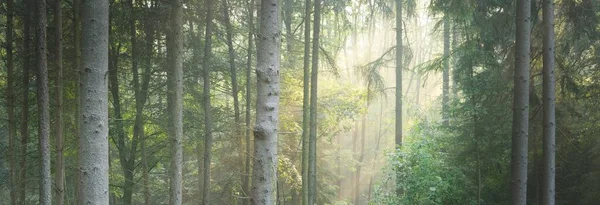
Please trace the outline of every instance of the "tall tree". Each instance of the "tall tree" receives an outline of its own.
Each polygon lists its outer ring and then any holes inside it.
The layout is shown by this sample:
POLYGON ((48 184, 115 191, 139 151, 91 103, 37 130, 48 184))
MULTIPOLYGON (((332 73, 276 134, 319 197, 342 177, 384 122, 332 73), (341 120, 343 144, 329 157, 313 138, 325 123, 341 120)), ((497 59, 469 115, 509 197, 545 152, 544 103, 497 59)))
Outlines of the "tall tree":
POLYGON ((168 41, 168 46, 167 50, 169 71, 168 76, 168 100, 169 124, 169 134, 171 145, 170 196, 170 204, 175 205, 182 205, 182 162, 183 154, 182 147, 183 125, 183 116, 182 118, 183 104, 182 98, 183 92, 183 70, 182 66, 183 60, 183 37, 182 33, 183 15, 183 6, 181 0, 173 0, 172 3, 170 24, 171 26, 168 41))
MULTIPOLYGON (((144 57, 143 65, 144 67, 143 73, 143 77, 140 94, 142 97, 141 101, 145 102, 147 101, 148 89, 151 76, 152 62, 154 55, 154 38, 155 33, 154 20, 152 12, 146 12, 145 21, 144 19, 145 47, 143 55, 144 57)), ((141 147, 142 178, 143 189, 144 195, 144 204, 149 205, 150 203, 149 170, 148 164, 147 147, 146 145, 147 141, 144 129, 144 118, 142 110, 144 103, 136 103, 136 105, 141 104, 140 108, 136 107, 136 123, 138 123, 141 147), (137 119, 138 115, 140 115, 140 120, 137 119)), ((154 1, 148 2, 151 11, 153 10, 155 6, 154 1)))
POLYGON ((214 8, 214 0, 206 0, 206 30, 204 46, 204 57, 202 62, 203 76, 203 96, 204 118, 204 162, 203 166, 204 170, 203 183, 203 204, 206 205, 210 204, 210 199, 211 185, 210 181, 211 177, 211 172, 212 142, 212 121, 210 93, 211 85, 210 78, 211 68, 210 70, 211 63, 210 63, 212 56, 212 36, 214 8))
POLYGON ((309 167, 309 129, 310 111, 309 113, 310 105, 310 86, 310 42, 311 38, 310 35, 311 9, 311 5, 310 0, 305 0, 305 4, 304 37, 304 45, 303 68, 304 73, 303 76, 303 106, 302 135, 302 204, 304 205, 308 205, 309 181, 308 169, 309 167))
POLYGON ((555 145, 556 141, 555 136, 555 126, 556 122, 555 117, 555 86, 554 63, 555 59, 554 38, 554 0, 545 0, 542 2, 543 6, 543 22, 544 26, 543 43, 543 123, 544 127, 543 132, 543 158, 544 164, 543 168, 542 191, 542 205, 555 205, 555 154, 556 150, 555 145))
POLYGON ((512 142, 511 167, 511 197, 513 205, 525 205, 527 197, 527 177, 528 139, 529 95, 529 83, 530 49, 531 1, 527 0, 517 0, 516 27, 515 67, 514 76, 514 96, 513 107, 512 142))
POLYGON ((49 143, 50 133, 49 95, 48 79, 47 56, 46 33, 46 0, 39 0, 37 3, 37 45, 36 43, 38 71, 37 72, 37 96, 39 125, 38 129, 39 141, 39 145, 41 156, 41 164, 40 175, 41 177, 40 196, 39 200, 41 205, 49 205, 52 203, 51 198, 52 194, 51 187, 51 164, 49 143))
MULTIPOLYGON (((235 52, 233 42, 233 32, 234 32, 230 17, 230 12, 228 0, 223 0, 223 11, 224 19, 226 27, 226 37, 228 49, 229 62, 230 72, 232 87, 232 93, 234 104, 234 137, 239 138, 239 146, 240 150, 242 149, 243 141, 240 128, 241 123, 239 103, 239 92, 237 76, 237 70, 235 64, 235 52)), ((244 156, 240 154, 240 163, 244 164, 244 156)), ((240 173, 242 172, 243 166, 240 166, 240 173)), ((243 185, 244 181, 242 176, 241 181, 243 185)))
MULTIPOLYGON (((245 164, 244 177, 242 187, 243 192, 246 197, 250 194, 250 177, 251 157, 250 152, 251 146, 250 141, 251 131, 250 133, 251 113, 251 83, 252 55, 254 43, 253 39, 254 35, 254 0, 250 0, 248 7, 248 24, 249 28, 248 35, 248 46, 246 64, 246 104, 245 123, 246 127, 245 136, 246 147, 245 154, 245 164)), ((244 198, 244 204, 248 204, 250 200, 244 198)))
POLYGON ((56 202, 57 205, 62 205, 64 202, 65 183, 64 179, 65 171, 64 163, 63 130, 63 75, 62 52, 62 0, 55 0, 55 15, 54 19, 55 31, 55 63, 56 69, 55 90, 56 100, 55 123, 55 134, 56 158, 55 180, 56 202))
POLYGON ((13 0, 6 0, 7 7, 6 44, 6 60, 7 74, 6 97, 5 95, 8 125, 8 149, 4 152, 9 160, 10 167, 9 180, 11 180, 7 184, 10 191, 10 204, 17 204, 16 175, 16 137, 16 122, 14 108, 15 110, 14 91, 15 87, 14 82, 15 75, 14 71, 13 52, 13 14, 14 10, 13 4, 13 0))
MULTIPOLYGON (((443 78, 442 111, 442 119, 445 126, 449 125, 449 81, 450 81, 449 76, 449 64, 450 34, 450 25, 449 18, 446 12, 443 21, 443 37, 444 41, 443 52, 443 78)), ((416 85, 419 86, 421 85, 416 85)))
MULTIPOLYGON (((74 69, 77 74, 76 93, 76 109, 74 118, 78 121, 75 123, 76 127, 77 153, 76 167, 80 167, 81 163, 81 139, 82 141, 81 132, 81 122, 79 117, 81 114, 81 104, 82 90, 81 92, 82 83, 81 78, 82 78, 81 45, 81 15, 80 10, 81 4, 81 0, 73 0, 73 6, 72 4, 73 12, 73 27, 72 25, 74 36, 74 54, 75 58, 74 69)), ((82 179, 81 172, 77 171, 76 174, 74 197, 76 204, 83 204, 81 189, 82 187, 82 179)))
POLYGON ((318 72, 319 54, 319 48, 321 9, 321 0, 315 0, 314 5, 314 25, 312 47, 312 61, 311 65, 312 69, 311 73, 310 108, 310 120, 309 153, 309 192, 308 201, 310 205, 317 203, 317 155, 317 105, 318 72))
POLYGON ((284 3, 284 22, 286 34, 286 51, 290 54, 289 57, 285 57, 288 64, 289 67, 294 66, 294 61, 295 57, 291 55, 293 52, 293 33, 292 29, 293 11, 293 0, 285 0, 284 3))
MULTIPOLYGON (((396 78, 395 82, 396 86, 395 91, 395 142, 396 150, 402 146, 402 70, 403 66, 402 61, 403 54, 402 33, 402 0, 395 0, 396 14, 396 57, 396 78)), ((400 181, 400 177, 399 172, 396 175, 396 194, 399 198, 401 194, 400 181)))
POLYGON ((18 177, 19 185, 19 204, 23 205, 25 204, 26 196, 27 174, 26 176, 28 152, 29 134, 29 92, 31 61, 30 63, 31 57, 31 14, 30 16, 31 8, 31 0, 23 0, 24 7, 22 20, 23 22, 23 48, 24 54, 22 62, 23 66, 22 88, 23 88, 21 107, 21 119, 20 123, 21 143, 19 165, 19 179, 18 177))
POLYGON ((265 205, 276 204, 277 165, 278 165, 277 145, 278 117, 280 88, 280 45, 281 43, 279 17, 280 13, 278 0, 262 0, 260 8, 260 35, 257 40, 257 64, 256 69, 257 81, 256 123, 254 130, 254 157, 252 181, 251 204, 258 204, 265 205))
POLYGON ((108 178, 109 158, 108 151, 109 147, 108 138, 108 84, 107 80, 108 66, 108 43, 109 5, 108 1, 102 0, 87 0, 82 2, 82 68, 84 68, 81 74, 82 79, 81 98, 80 104, 82 108, 79 118, 81 122, 80 135, 80 157, 81 161, 79 169, 81 175, 82 185, 81 197, 84 204, 90 204, 107 205, 109 202, 109 182, 108 178))

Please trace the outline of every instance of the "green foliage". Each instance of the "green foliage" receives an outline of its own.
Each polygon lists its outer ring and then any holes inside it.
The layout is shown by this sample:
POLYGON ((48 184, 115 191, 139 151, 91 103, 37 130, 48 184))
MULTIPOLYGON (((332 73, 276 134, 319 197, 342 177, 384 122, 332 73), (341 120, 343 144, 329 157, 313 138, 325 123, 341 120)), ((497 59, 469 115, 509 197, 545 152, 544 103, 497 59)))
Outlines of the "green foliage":
POLYGON ((473 192, 466 188, 471 186, 467 176, 457 167, 452 164, 447 152, 443 151, 444 138, 450 136, 442 128, 438 127, 431 122, 421 119, 417 123, 410 131, 408 139, 401 148, 387 155, 389 162, 383 182, 376 188, 375 197, 370 203, 373 204, 422 204, 426 205, 447 204, 475 204, 473 200, 470 196, 473 192), (396 176, 400 177, 402 183, 396 185, 402 188, 402 194, 399 198, 392 192, 384 187, 390 187, 396 176))

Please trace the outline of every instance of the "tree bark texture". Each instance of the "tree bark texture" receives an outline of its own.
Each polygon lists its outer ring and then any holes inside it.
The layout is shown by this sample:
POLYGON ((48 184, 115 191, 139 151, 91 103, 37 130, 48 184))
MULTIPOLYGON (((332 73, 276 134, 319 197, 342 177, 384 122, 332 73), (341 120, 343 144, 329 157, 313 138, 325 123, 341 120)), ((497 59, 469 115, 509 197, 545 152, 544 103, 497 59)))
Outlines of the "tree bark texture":
POLYGON ((182 33, 183 15, 183 3, 179 0, 172 1, 170 25, 171 24, 169 41, 167 50, 168 60, 168 100, 169 130, 169 135, 171 147, 171 159, 170 182, 170 204, 175 205, 182 205, 182 175, 183 147, 182 143, 183 135, 183 120, 182 116, 183 108, 183 103, 182 99, 183 93, 183 69, 182 65, 183 61, 183 37, 182 33))
POLYGON ((321 9, 321 0, 315 0, 314 5, 314 23, 312 47, 311 79, 310 102, 310 125, 309 148, 309 197, 308 199, 309 205, 312 205, 317 203, 317 139, 317 106, 318 108, 317 99, 318 78, 319 54, 320 21, 321 9))
POLYGON ((210 94, 211 84, 210 80, 212 51, 212 36, 214 8, 214 0, 206 0, 206 28, 204 54, 203 63, 203 92, 204 114, 204 124, 205 122, 204 131, 204 161, 203 167, 204 171, 203 188, 203 205, 209 205, 210 201, 211 183, 210 184, 211 172, 212 142, 213 144, 212 135, 212 122, 210 94))
POLYGON ((555 131, 556 127, 555 112, 555 79, 554 68, 555 64, 554 21, 554 0, 543 0, 543 22, 544 26, 543 45, 543 125, 543 160, 542 199, 542 205, 554 205, 556 192, 555 187, 555 166, 556 140, 555 131))
POLYGON ((260 26, 258 38, 257 53, 257 68, 256 66, 257 82, 256 123, 254 129, 254 162, 252 180, 251 204, 260 205, 267 205, 276 204, 277 170, 278 161, 277 152, 278 112, 279 107, 280 85, 280 55, 281 33, 279 23, 279 17, 280 13, 278 0, 262 0, 260 10, 260 26))
POLYGON ((527 0, 517 0, 516 28, 515 66, 514 79, 514 96, 513 113, 512 136, 511 173, 511 199, 513 205, 525 205, 527 197, 527 181, 528 139, 529 95, 529 78, 530 56, 530 39, 531 1, 527 0))
POLYGON ((37 95, 39 126, 38 128, 39 146, 41 157, 40 180, 40 186, 39 201, 41 205, 49 205, 52 203, 51 199, 52 195, 51 186, 51 168, 50 149, 49 145, 50 135, 49 94, 48 75, 47 53, 46 36, 46 9, 47 5, 45 0, 40 0, 36 2, 37 8, 37 41, 36 45, 37 55, 37 64, 38 68, 37 73, 37 95))
POLYGON ((55 15, 54 19, 55 29, 55 63, 56 69, 55 90, 56 100, 55 123, 55 134, 56 158, 55 181, 55 188, 56 196, 55 203, 58 205, 64 204, 65 182, 64 176, 65 176, 63 141, 63 84, 62 86, 63 78, 62 49, 62 9, 61 0, 55 0, 55 15))
POLYGON ((310 32, 310 20, 311 6, 310 0, 305 0, 304 40, 304 45, 303 68, 304 73, 303 78, 303 109, 302 132, 302 195, 302 205, 308 205, 309 179, 308 173, 309 155, 309 129, 310 111, 309 113, 310 105, 310 63, 310 39, 311 41, 310 32))
POLYGON ((81 143, 80 155, 81 159, 80 171, 82 183, 81 192, 83 204, 96 205, 107 205, 109 202, 109 186, 108 175, 109 161, 108 150, 109 146, 108 139, 108 84, 107 80, 108 70, 108 43, 109 5, 108 1, 98 0, 87 0, 82 2, 82 76, 81 117, 80 115, 81 127, 80 131, 81 143))
MULTIPOLYGON (((395 140, 396 150, 402 146, 402 72, 403 66, 402 62, 403 58, 403 54, 402 33, 402 8, 403 0, 395 0, 396 12, 396 81, 395 79, 396 86, 395 91, 396 95, 395 104, 395 140)), ((399 198, 401 194, 400 183, 400 177, 399 172, 396 175, 396 194, 399 198)))

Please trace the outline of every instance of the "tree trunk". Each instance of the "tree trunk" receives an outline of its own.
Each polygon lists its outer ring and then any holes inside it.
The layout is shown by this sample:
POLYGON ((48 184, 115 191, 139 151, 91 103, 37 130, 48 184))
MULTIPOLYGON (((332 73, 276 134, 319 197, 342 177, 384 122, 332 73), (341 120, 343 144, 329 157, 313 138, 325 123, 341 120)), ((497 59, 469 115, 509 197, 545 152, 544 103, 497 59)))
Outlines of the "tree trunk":
POLYGON ((302 132, 302 205, 308 205, 309 181, 308 169, 309 167, 309 125, 310 115, 309 111, 310 107, 310 98, 309 94, 310 90, 310 41, 310 17, 311 7, 310 0, 305 0, 305 9, 304 32, 304 45, 303 68, 304 73, 303 78, 303 109, 302 132))
MULTIPOLYGON (((358 163, 356 169, 355 179, 355 183, 354 192, 355 190, 354 199, 354 204, 360 204, 360 177, 363 159, 364 159, 364 149, 366 134, 366 117, 367 113, 365 113, 362 117, 361 128, 360 141, 360 154, 358 159, 358 163)), ((367 110, 368 108, 368 104, 370 103, 367 103, 367 110)))
MULTIPOLYGON (((110 85, 109 87, 113 100, 114 120, 116 133, 116 146, 118 150, 119 161, 122 168, 124 180, 124 185, 122 186, 123 192, 122 200, 125 205, 132 201, 133 188, 134 184, 133 178, 135 169, 134 162, 132 156, 134 154, 135 150, 129 148, 127 145, 128 138, 123 123, 122 107, 120 97, 120 93, 118 72, 119 64, 119 52, 121 49, 121 44, 119 44, 115 47, 111 47, 109 51, 109 81, 110 85)), ((133 146, 133 141, 131 143, 133 146)))
POLYGON ((23 77, 22 81, 23 95, 21 111, 21 120, 20 124, 21 140, 21 148, 19 170, 19 179, 18 177, 19 185, 19 204, 23 205, 25 204, 26 194, 27 177, 26 173, 27 167, 27 161, 28 149, 27 145, 29 140, 29 90, 31 59, 31 28, 30 24, 31 22, 30 12, 31 0, 24 0, 23 21, 23 32, 24 38, 23 48, 24 52, 23 63, 23 77))
POLYGON ((62 83, 63 79, 62 50, 62 9, 61 0, 55 0, 55 16, 54 20, 55 26, 55 44, 56 54, 55 58, 56 72, 55 87, 56 103, 55 120, 56 154, 55 186, 56 196, 56 205, 62 205, 64 202, 65 183, 64 180, 65 169, 63 159, 64 156, 63 143, 63 87, 62 83))
MULTIPOLYGON (((359 123, 360 122, 356 121, 352 132, 352 151, 353 155, 352 156, 354 160, 358 161, 358 144, 359 134, 358 136, 359 123)), ((356 177, 356 169, 355 172, 350 174, 352 175, 351 178, 352 186, 356 187, 358 182, 357 178, 356 177)), ((351 189, 351 195, 353 201, 356 197, 357 196, 354 196, 358 193, 351 189)))
MULTIPOLYGON (((396 5, 396 81, 395 79, 396 86, 395 90, 396 94, 395 105, 395 141, 396 149, 399 149, 402 145, 402 71, 403 67, 402 60, 403 55, 402 42, 402 0, 395 0, 396 5)), ((396 174, 396 189, 395 189, 397 197, 401 197, 402 190, 400 186, 400 174, 398 171, 396 174)))
POLYGON ((319 52, 319 48, 321 4, 321 0, 315 0, 314 5, 314 26, 312 46, 312 62, 310 102, 310 127, 309 150, 309 197, 308 199, 309 205, 312 205, 317 203, 317 140, 317 102, 318 74, 319 52))
POLYGON ((180 0, 176 0, 172 2, 170 25, 171 25, 167 46, 168 64, 168 100, 169 130, 169 136, 171 144, 171 159, 170 182, 170 204, 177 205, 182 205, 182 169, 183 153, 182 149, 183 127, 183 116, 182 118, 183 104, 182 98, 183 92, 183 70, 182 66, 183 60, 183 36, 182 32, 183 16, 183 5, 180 0))
POLYGON ((205 128, 204 145, 204 162, 203 169, 204 167, 203 192, 203 205, 206 205, 210 204, 210 198, 211 186, 210 182, 211 176, 210 169, 212 153, 212 118, 211 111, 210 90, 211 86, 210 77, 211 70, 210 67, 210 63, 212 56, 212 49, 211 44, 213 24, 212 22, 213 18, 213 14, 214 0, 206 0, 207 13, 206 14, 206 30, 203 65, 203 95, 205 128))
MULTIPOLYGON (((79 168, 81 164, 81 138, 81 127, 82 125, 79 116, 81 116, 82 111, 81 106, 81 100, 82 93, 81 89, 82 85, 81 77, 82 79, 81 48, 81 30, 80 23, 81 25, 80 10, 81 0, 73 0, 73 24, 74 42, 75 66, 74 70, 75 70, 77 74, 76 92, 76 110, 74 118, 76 119, 76 130, 75 134, 77 143, 77 150, 76 167, 79 168)), ((81 172, 76 171, 76 175, 74 197, 76 204, 83 204, 81 189, 82 187, 82 179, 81 172)))
POLYGON ((370 203, 371 199, 372 189, 372 185, 373 180, 375 177, 375 167, 377 163, 380 146, 381 137, 384 135, 382 128, 383 115, 384 103, 383 99, 381 99, 380 111, 379 116, 378 132, 376 146, 374 153, 374 158, 372 167, 373 173, 370 178, 369 180, 368 195, 368 200, 370 203))
POLYGON ((277 164, 278 166, 277 149, 278 115, 280 88, 280 47, 281 41, 279 23, 279 1, 275 0, 262 0, 261 4, 260 33, 262 34, 258 40, 257 51, 257 67, 256 67, 257 79, 256 124, 254 130, 255 147, 254 152, 254 162, 252 180, 251 204, 255 204, 268 205, 276 203, 277 164))
MULTIPOLYGON (((244 160, 243 151, 241 151, 243 143, 243 140, 240 129, 241 123, 239 104, 239 99, 238 95, 239 91, 237 77, 237 70, 235 66, 235 53, 233 43, 233 28, 229 14, 230 13, 229 9, 228 0, 223 1, 224 22, 226 26, 226 34, 228 50, 230 71, 232 87, 232 93, 234 104, 234 137, 237 138, 239 137, 240 159, 240 163, 243 164, 244 160)), ((244 167, 240 166, 240 173, 243 172, 242 168, 244 167)), ((243 185, 244 181, 242 176, 241 181, 243 185)))
MULTIPOLYGON (((251 80, 252 64, 252 55, 254 43, 253 41, 254 33, 254 0, 250 0, 248 7, 248 23, 249 27, 248 40, 248 46, 246 68, 246 104, 245 123, 246 127, 245 132, 245 140, 246 144, 245 157, 245 164, 244 177, 242 187, 244 196, 249 196, 250 192, 250 184, 251 150, 250 136, 251 134, 250 130, 251 116, 251 88, 250 84, 251 80)), ((250 201, 248 198, 244 198, 244 204, 248 205, 250 201)))
POLYGON ((511 195, 513 205, 522 205, 526 204, 527 194, 527 187, 528 133, 529 99, 529 75, 530 53, 530 39, 531 1, 527 0, 519 0, 517 3, 516 26, 515 70, 514 79, 514 97, 513 114, 512 137, 511 174, 511 195))
POLYGON ((295 57, 293 54, 293 39, 292 28, 293 6, 293 0, 285 0, 284 3, 284 22, 286 33, 286 50, 288 54, 286 58, 287 67, 291 68, 295 66, 294 59, 295 61, 295 57))
POLYGON ((544 36, 543 37, 543 120, 544 127, 543 132, 543 158, 544 164, 543 169, 542 192, 542 205, 555 205, 555 155, 556 149, 555 145, 556 141, 555 136, 555 85, 554 62, 555 58, 554 39, 554 9, 553 0, 545 0, 542 2, 543 6, 544 36))
MULTIPOLYGON (((154 30, 151 11, 149 12, 145 19, 144 25, 145 35, 145 41, 144 66, 141 94, 143 97, 145 103, 147 99, 149 83, 151 77, 152 59, 154 53, 153 49, 154 35, 154 30)), ((139 128, 140 126, 140 132, 141 150, 142 174, 144 198, 144 205, 150 205, 149 175, 148 177, 149 171, 150 171, 148 167, 146 145, 146 136, 144 130, 144 125, 143 114, 140 109, 140 113, 142 120, 136 122, 140 123, 139 128)), ((154 9, 154 6, 151 2, 150 9, 154 9)))
MULTIPOLYGON (((458 88, 457 85, 457 74, 456 76, 457 71, 456 71, 458 63, 458 58, 456 57, 452 57, 452 71, 448 71, 453 74, 451 74, 452 87, 451 90, 453 96, 456 96, 458 88)), ((451 51, 455 51, 458 45, 459 44, 458 39, 457 25, 455 23, 452 27, 452 34, 451 51)))
POLYGON ((48 78, 47 57, 46 32, 46 0, 39 0, 37 3, 37 42, 36 46, 37 52, 37 62, 38 66, 37 75, 37 96, 39 124, 38 130, 39 140, 39 147, 41 155, 41 164, 40 175, 41 177, 39 199, 41 205, 49 205, 52 203, 51 198, 52 194, 51 187, 51 164, 49 143, 50 133, 49 94, 48 78))
POLYGON ((109 203, 109 183, 108 178, 109 158, 108 153, 109 149, 108 136, 108 85, 107 81, 108 63, 108 22, 109 6, 108 1, 94 0, 87 0, 82 2, 83 41, 82 50, 82 60, 84 69, 82 73, 82 88, 81 105, 82 109, 80 118, 81 122, 80 136, 82 137, 80 153, 81 157, 81 165, 80 169, 82 181, 82 201, 86 204, 92 204, 105 205, 109 203))
POLYGON ((449 18, 446 13, 443 21, 444 25, 443 30, 444 41, 443 52, 443 92, 442 97, 443 95, 442 106, 442 118, 444 126, 449 126, 449 79, 449 58, 450 36, 450 25, 449 18))
POLYGON ((8 126, 8 148, 5 153, 9 161, 10 167, 9 180, 6 184, 10 192, 10 204, 17 204, 17 192, 16 187, 17 183, 16 174, 16 155, 17 151, 16 146, 16 121, 14 109, 15 109, 14 100, 14 91, 15 87, 14 82, 15 74, 14 74, 13 51, 13 14, 14 10, 13 4, 13 0, 7 0, 7 10, 6 41, 6 60, 7 72, 6 103, 8 126))

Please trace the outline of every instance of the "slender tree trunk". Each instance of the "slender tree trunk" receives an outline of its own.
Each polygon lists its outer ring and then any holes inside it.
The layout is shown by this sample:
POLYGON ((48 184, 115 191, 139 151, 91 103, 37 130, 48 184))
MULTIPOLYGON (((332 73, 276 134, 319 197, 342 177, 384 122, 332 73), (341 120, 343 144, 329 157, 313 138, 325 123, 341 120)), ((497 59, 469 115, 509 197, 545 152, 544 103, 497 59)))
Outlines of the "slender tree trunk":
POLYGON ((310 127, 309 150, 309 200, 308 198, 309 205, 317 204, 317 159, 317 105, 318 107, 317 100, 318 77, 319 49, 321 6, 321 0, 315 0, 314 5, 314 25, 312 47, 312 62, 310 102, 310 127))
MULTIPOLYGON (((75 67, 74 69, 77 74, 76 93, 76 110, 74 118, 76 119, 76 130, 75 135, 77 143, 77 149, 76 166, 77 168, 81 167, 81 134, 81 127, 82 125, 79 116, 81 116, 81 102, 82 90, 81 92, 82 83, 81 79, 83 74, 82 70, 81 57, 81 29, 80 25, 81 23, 80 12, 81 0, 73 0, 73 25, 74 41, 75 67)), ((80 171, 76 171, 76 175, 74 197, 76 204, 83 204, 81 189, 82 187, 82 177, 80 171)))
POLYGON ((10 192, 10 204, 17 204, 17 192, 16 187, 17 183, 16 174, 16 155, 17 151, 16 146, 16 121, 14 109, 15 109, 14 100, 14 91, 15 87, 14 82, 15 75, 14 71, 13 54, 13 14, 14 10, 13 4, 13 0, 7 0, 7 10, 6 41, 6 61, 7 71, 6 104, 8 123, 8 148, 5 153, 9 161, 10 166, 9 181, 6 185, 10 192))
POLYGON ((81 107, 86 108, 81 110, 81 125, 80 136, 82 137, 80 153, 81 157, 81 165, 80 169, 82 182, 82 192, 81 190, 83 204, 91 204, 106 205, 109 201, 109 184, 108 177, 109 165, 108 120, 108 84, 107 80, 108 64, 108 42, 109 6, 108 1, 94 0, 87 0, 82 2, 83 41, 82 50, 82 60, 84 69, 82 73, 82 86, 81 107))
MULTIPOLYGON (((360 122, 356 121, 352 132, 352 156, 354 160, 358 161, 358 145, 359 133, 358 135, 359 129, 359 123, 360 122)), ((351 186, 356 187, 358 182, 357 178, 356 177, 356 169, 355 172, 351 173, 351 186)), ((356 197, 357 192, 355 192, 352 188, 351 191, 351 196, 353 201, 356 197)))
MULTIPOLYGON (((251 134, 250 130, 251 117, 251 83, 252 59, 252 55, 254 43, 253 41, 254 33, 254 0, 250 0, 248 7, 248 23, 249 27, 248 40, 248 47, 246 63, 246 104, 245 123, 246 127, 245 132, 246 151, 245 154, 245 166, 243 183, 242 188, 244 196, 249 196, 250 192, 250 178, 251 156, 251 142, 250 138, 251 134)), ((244 204, 249 204, 250 200, 248 198, 244 198, 244 204)))
POLYGON ((529 94, 529 73, 530 49, 531 1, 527 0, 517 0, 516 28, 515 68, 514 81, 514 97, 513 114, 512 137, 511 174, 511 196, 513 205, 522 205, 526 204, 527 194, 527 178, 528 140, 529 94))
POLYGON ((63 87, 62 83, 63 79, 62 50, 62 9, 61 0, 55 0, 55 16, 54 20, 55 26, 55 44, 56 54, 55 58, 56 72, 55 88, 56 102, 55 121, 56 153, 56 164, 55 177, 56 205, 62 205, 64 202, 65 183, 64 178, 65 170, 63 158, 64 157, 63 142, 63 87))
MULTIPOLYGON (((239 137, 239 143, 240 153, 244 152, 242 150, 243 140, 240 129, 241 123, 239 104, 239 99, 238 95, 239 91, 237 77, 237 70, 235 66, 235 52, 233 42, 233 28, 229 14, 230 13, 229 9, 228 0, 223 0, 223 11, 224 19, 226 27, 226 34, 228 50, 230 71, 232 87, 232 93, 234 104, 234 123, 235 121, 234 130, 234 135, 236 138, 239 137)), ((240 154, 240 163, 243 164, 244 162, 244 155, 240 154)), ((243 167, 240 167, 240 174, 242 171, 243 167)), ((242 185, 244 180, 242 176, 242 185)))
MULTIPOLYGON (((109 59, 109 81, 110 85, 109 87, 113 100, 113 105, 116 133, 116 146, 118 150, 119 161, 122 168, 124 180, 122 201, 126 204, 131 202, 134 183, 133 178, 135 169, 133 157, 135 150, 130 148, 127 144, 128 138, 124 128, 122 106, 120 98, 120 93, 118 71, 119 67, 119 53, 122 45, 119 44, 115 47, 111 47, 109 51, 110 54, 109 59)), ((134 139, 130 142, 133 148, 134 139)))
POLYGON ((21 140, 21 147, 19 171, 19 204, 24 205, 26 197, 27 179, 26 171, 27 169, 27 164, 29 135, 29 90, 31 59, 31 27, 30 25, 31 21, 30 12, 31 0, 24 0, 23 21, 23 32, 24 38, 23 48, 24 52, 23 63, 23 77, 22 81, 23 95, 21 111, 21 120, 20 124, 21 140))
MULTIPOLYGON (((367 113, 365 113, 362 117, 361 128, 360 141, 360 154, 358 159, 358 163, 356 169, 355 179, 355 183, 354 192, 355 190, 354 199, 354 204, 360 204, 360 182, 361 184, 360 177, 361 171, 363 159, 364 159, 364 149, 366 134, 366 117, 367 113)), ((367 102, 367 108, 368 106, 369 102, 368 104, 367 102)))
POLYGON ((543 6, 544 36, 543 39, 543 108, 543 122, 544 126, 543 133, 543 158, 544 164, 543 169, 542 192, 542 205, 555 205, 555 154, 556 150, 555 127, 556 122, 555 117, 555 85, 554 62, 555 58, 554 39, 554 0, 545 0, 542 2, 543 6))
MULTIPOLYGON (((141 93, 142 97, 143 95, 144 103, 147 99, 149 83, 151 76, 152 61, 153 55, 154 30, 151 11, 146 17, 144 24, 145 28, 145 40, 144 67, 141 93)), ((142 120, 136 122, 140 123, 140 130, 141 152, 142 174, 144 198, 144 205, 150 205, 149 175, 148 177, 149 171, 147 158, 146 137, 144 130, 144 125, 143 114, 140 109, 139 113, 140 113, 142 120)), ((154 6, 151 2, 150 9, 154 9, 154 6)))
MULTIPOLYGON (((183 60, 183 36, 182 32, 183 20, 183 3, 179 0, 172 1, 170 25, 169 40, 167 51, 168 59, 168 100, 169 130, 169 135, 171 146, 171 159, 170 182, 170 204, 175 205, 182 205, 182 169, 183 153, 182 149, 183 127, 183 116, 182 118, 183 104, 182 98, 183 92, 183 70, 182 66, 183 60)), ((205 151, 211 151, 209 149, 205 151)))
POLYGON ((46 0, 40 0, 36 2, 37 6, 37 47, 37 62, 38 66, 37 75, 37 96, 39 124, 38 131, 40 154, 41 152, 41 167, 40 174, 41 178, 40 187, 40 194, 39 199, 41 205, 49 205, 52 203, 51 199, 52 195, 51 186, 51 165, 49 141, 50 135, 49 92, 48 79, 47 56, 46 33, 46 0))
MULTIPOLYGON (((402 0, 395 0, 396 5, 396 86, 395 90, 396 94, 395 105, 395 141, 396 149, 399 149, 402 145, 402 71, 403 67, 402 60, 403 55, 402 32, 402 0)), ((400 197, 402 193, 401 187, 399 186, 400 182, 400 174, 398 171, 396 174, 396 193, 397 197, 400 197)))
POLYGON ((305 9, 304 32, 304 45, 303 68, 304 73, 303 78, 303 110, 302 133, 302 205, 308 205, 309 181, 308 169, 309 167, 309 129, 310 111, 309 113, 310 105, 310 86, 310 26, 310 19, 311 5, 310 0, 305 0, 305 9))
POLYGON ((212 40, 213 18, 214 0, 206 0, 207 13, 206 14, 206 30, 203 65, 204 76, 203 74, 203 94, 205 130, 204 143, 204 162, 203 169, 204 167, 203 192, 203 205, 209 205, 211 200, 210 198, 211 186, 210 180, 211 178, 211 172, 212 142, 212 120, 210 94, 211 85, 210 78, 211 69, 210 68, 210 63, 212 56, 212 40))
POLYGON ((443 33, 444 37, 443 56, 443 90, 442 114, 443 126, 449 126, 449 79, 449 59, 450 37, 450 24, 448 15, 446 13, 443 21, 444 25, 443 33))
MULTIPOLYGON (((452 86, 451 91, 453 96, 456 96, 457 92, 457 78, 456 71, 458 63, 458 58, 456 57, 452 57, 452 70, 450 71, 451 75, 452 86)), ((458 42, 458 37, 457 26, 455 23, 452 27, 452 34, 451 51, 455 51, 459 43, 458 42)))
POLYGON ((256 124, 254 130, 255 145, 254 154, 254 161, 252 181, 252 190, 250 204, 268 205, 276 203, 277 163, 278 165, 277 149, 278 114, 280 89, 280 47, 281 41, 279 23, 279 0, 262 0, 260 10, 260 30, 261 35, 258 39, 257 52, 257 67, 256 67, 257 79, 256 124))
POLYGON ((286 63, 288 63, 287 67, 291 68, 295 66, 295 57, 293 54, 293 45, 294 37, 292 33, 292 29, 293 7, 293 0, 285 0, 284 3, 284 22, 286 33, 286 50, 288 54, 286 58, 286 63))
POLYGON ((372 185, 373 180, 375 175, 375 168, 378 158, 378 153, 379 153, 381 137, 383 136, 382 130, 383 112, 384 107, 383 98, 381 101, 379 117, 378 134, 375 151, 374 152, 374 158, 372 167, 373 173, 370 178, 369 180, 368 195, 368 199, 369 203, 371 201, 372 185))

